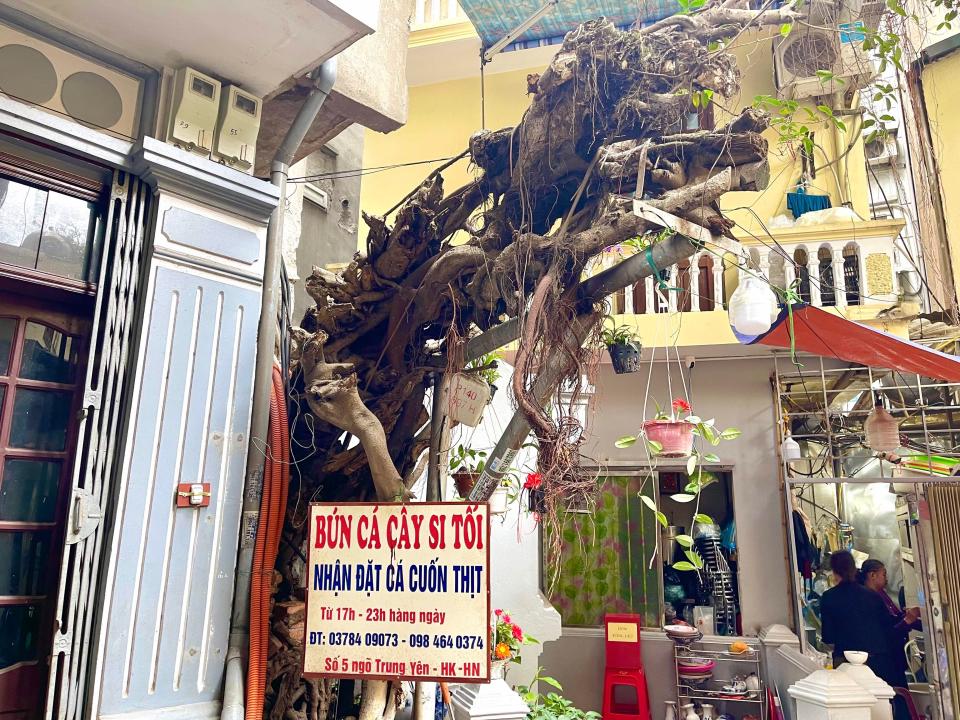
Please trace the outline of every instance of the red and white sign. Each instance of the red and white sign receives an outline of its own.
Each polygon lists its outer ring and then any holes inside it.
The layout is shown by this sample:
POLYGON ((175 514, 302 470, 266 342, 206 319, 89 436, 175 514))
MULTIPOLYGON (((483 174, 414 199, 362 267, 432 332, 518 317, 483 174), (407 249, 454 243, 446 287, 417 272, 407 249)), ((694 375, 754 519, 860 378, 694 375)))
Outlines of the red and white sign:
POLYGON ((489 647, 489 515, 486 503, 347 504, 339 503, 315 503, 311 505, 303 673, 305 677, 354 677, 375 679, 432 680, 459 682, 488 682, 491 651, 489 647))

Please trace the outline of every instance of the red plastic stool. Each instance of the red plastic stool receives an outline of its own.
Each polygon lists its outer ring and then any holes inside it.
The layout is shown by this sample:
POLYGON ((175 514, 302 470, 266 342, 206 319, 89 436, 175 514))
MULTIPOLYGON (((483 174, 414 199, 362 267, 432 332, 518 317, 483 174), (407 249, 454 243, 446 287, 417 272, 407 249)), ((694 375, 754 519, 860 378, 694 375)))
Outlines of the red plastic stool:
POLYGON ((604 683, 602 701, 602 720, 650 720, 650 706, 642 659, 640 635, 641 619, 638 614, 607 614, 605 620, 606 630, 604 683))
POLYGON ((647 686, 644 672, 641 668, 634 670, 606 670, 604 680, 602 711, 602 720, 650 720, 650 707, 647 686))

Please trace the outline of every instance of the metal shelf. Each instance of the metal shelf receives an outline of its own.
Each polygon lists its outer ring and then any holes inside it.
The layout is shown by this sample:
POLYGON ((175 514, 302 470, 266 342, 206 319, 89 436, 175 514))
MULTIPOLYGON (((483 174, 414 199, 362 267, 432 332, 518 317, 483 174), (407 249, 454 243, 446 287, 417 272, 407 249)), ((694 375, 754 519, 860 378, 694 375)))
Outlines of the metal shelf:
POLYGON ((705 702, 752 704, 760 706, 760 720, 767 720, 766 685, 761 676, 761 661, 758 642, 747 642, 749 653, 736 654, 729 652, 730 637, 721 639, 701 639, 686 645, 674 644, 674 667, 677 698, 678 704, 682 704, 696 701, 705 702), (735 671, 731 674, 744 674, 752 672, 760 679, 760 688, 751 696, 736 697, 721 689, 711 689, 708 684, 721 685, 727 684, 727 680, 709 678, 704 687, 690 685, 680 678, 680 669, 677 662, 690 657, 700 657, 715 661, 718 665, 728 663, 734 668, 739 667, 739 672, 735 671))

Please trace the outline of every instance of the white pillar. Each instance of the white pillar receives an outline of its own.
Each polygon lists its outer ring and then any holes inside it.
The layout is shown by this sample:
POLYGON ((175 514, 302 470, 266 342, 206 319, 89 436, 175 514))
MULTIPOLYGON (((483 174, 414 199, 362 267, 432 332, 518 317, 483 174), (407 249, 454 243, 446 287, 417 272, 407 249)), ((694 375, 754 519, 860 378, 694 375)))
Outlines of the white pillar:
POLYGON ((816 251, 810 251, 808 254, 807 268, 810 288, 810 304, 816 307, 822 307, 820 289, 819 259, 816 251))
MULTIPOLYGON (((496 666, 491 671, 491 681, 487 684, 460 684, 454 689, 451 700, 453 707, 453 714, 456 720, 525 720, 530 709, 520 696, 507 685, 502 675, 502 668, 498 674, 496 666)), ((862 720, 869 720, 868 716, 862 720)))
POLYGON ((789 688, 788 693, 796 702, 796 720, 870 720, 875 697, 844 673, 833 670, 818 670, 789 688))
POLYGON ((654 281, 652 276, 648 276, 644 279, 645 301, 645 314, 654 314, 657 310, 654 304, 654 281))
POLYGON ((672 288, 678 287, 678 265, 675 264, 669 267, 669 278, 667 282, 670 287, 670 289, 663 291, 667 297, 667 305, 668 312, 673 313, 677 311, 677 291, 672 288))
POLYGON ((714 310, 723 310, 725 301, 724 289, 723 262, 721 258, 715 256, 712 261, 712 268, 714 284, 714 310))
POLYGON ((699 282, 700 274, 700 268, 699 263, 701 255, 697 253, 690 259, 689 274, 690 282, 691 312, 700 312, 699 282))
POLYGON ((794 262, 788 258, 784 258, 784 273, 785 289, 788 289, 796 281, 796 268, 794 262))
POLYGON ((876 698, 871 710, 871 720, 893 720, 893 714, 891 702, 896 693, 892 687, 876 675, 866 664, 866 653, 860 654, 849 653, 848 662, 840 666, 838 670, 843 672, 876 698))
POLYGON ((832 262, 835 291, 835 306, 841 308, 846 306, 846 289, 844 269, 844 259, 842 249, 834 249, 832 252, 832 262))

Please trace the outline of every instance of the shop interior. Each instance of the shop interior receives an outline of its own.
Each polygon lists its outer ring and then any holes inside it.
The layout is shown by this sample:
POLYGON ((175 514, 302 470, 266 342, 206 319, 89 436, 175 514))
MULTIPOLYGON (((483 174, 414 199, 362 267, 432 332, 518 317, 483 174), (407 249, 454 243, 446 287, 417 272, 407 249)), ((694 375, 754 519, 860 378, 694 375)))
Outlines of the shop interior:
POLYGON ((823 596, 836 583, 830 560, 835 553, 850 551, 859 570, 858 582, 882 595, 898 629, 889 638, 898 690, 906 717, 951 718, 958 716, 951 688, 960 647, 956 632, 944 624, 944 607, 955 597, 957 559, 956 520, 960 515, 960 454, 960 387, 913 375, 866 368, 833 367, 814 361, 777 373, 787 525, 790 542, 796 621, 803 650, 829 664, 844 661, 833 656, 824 636, 823 596))

